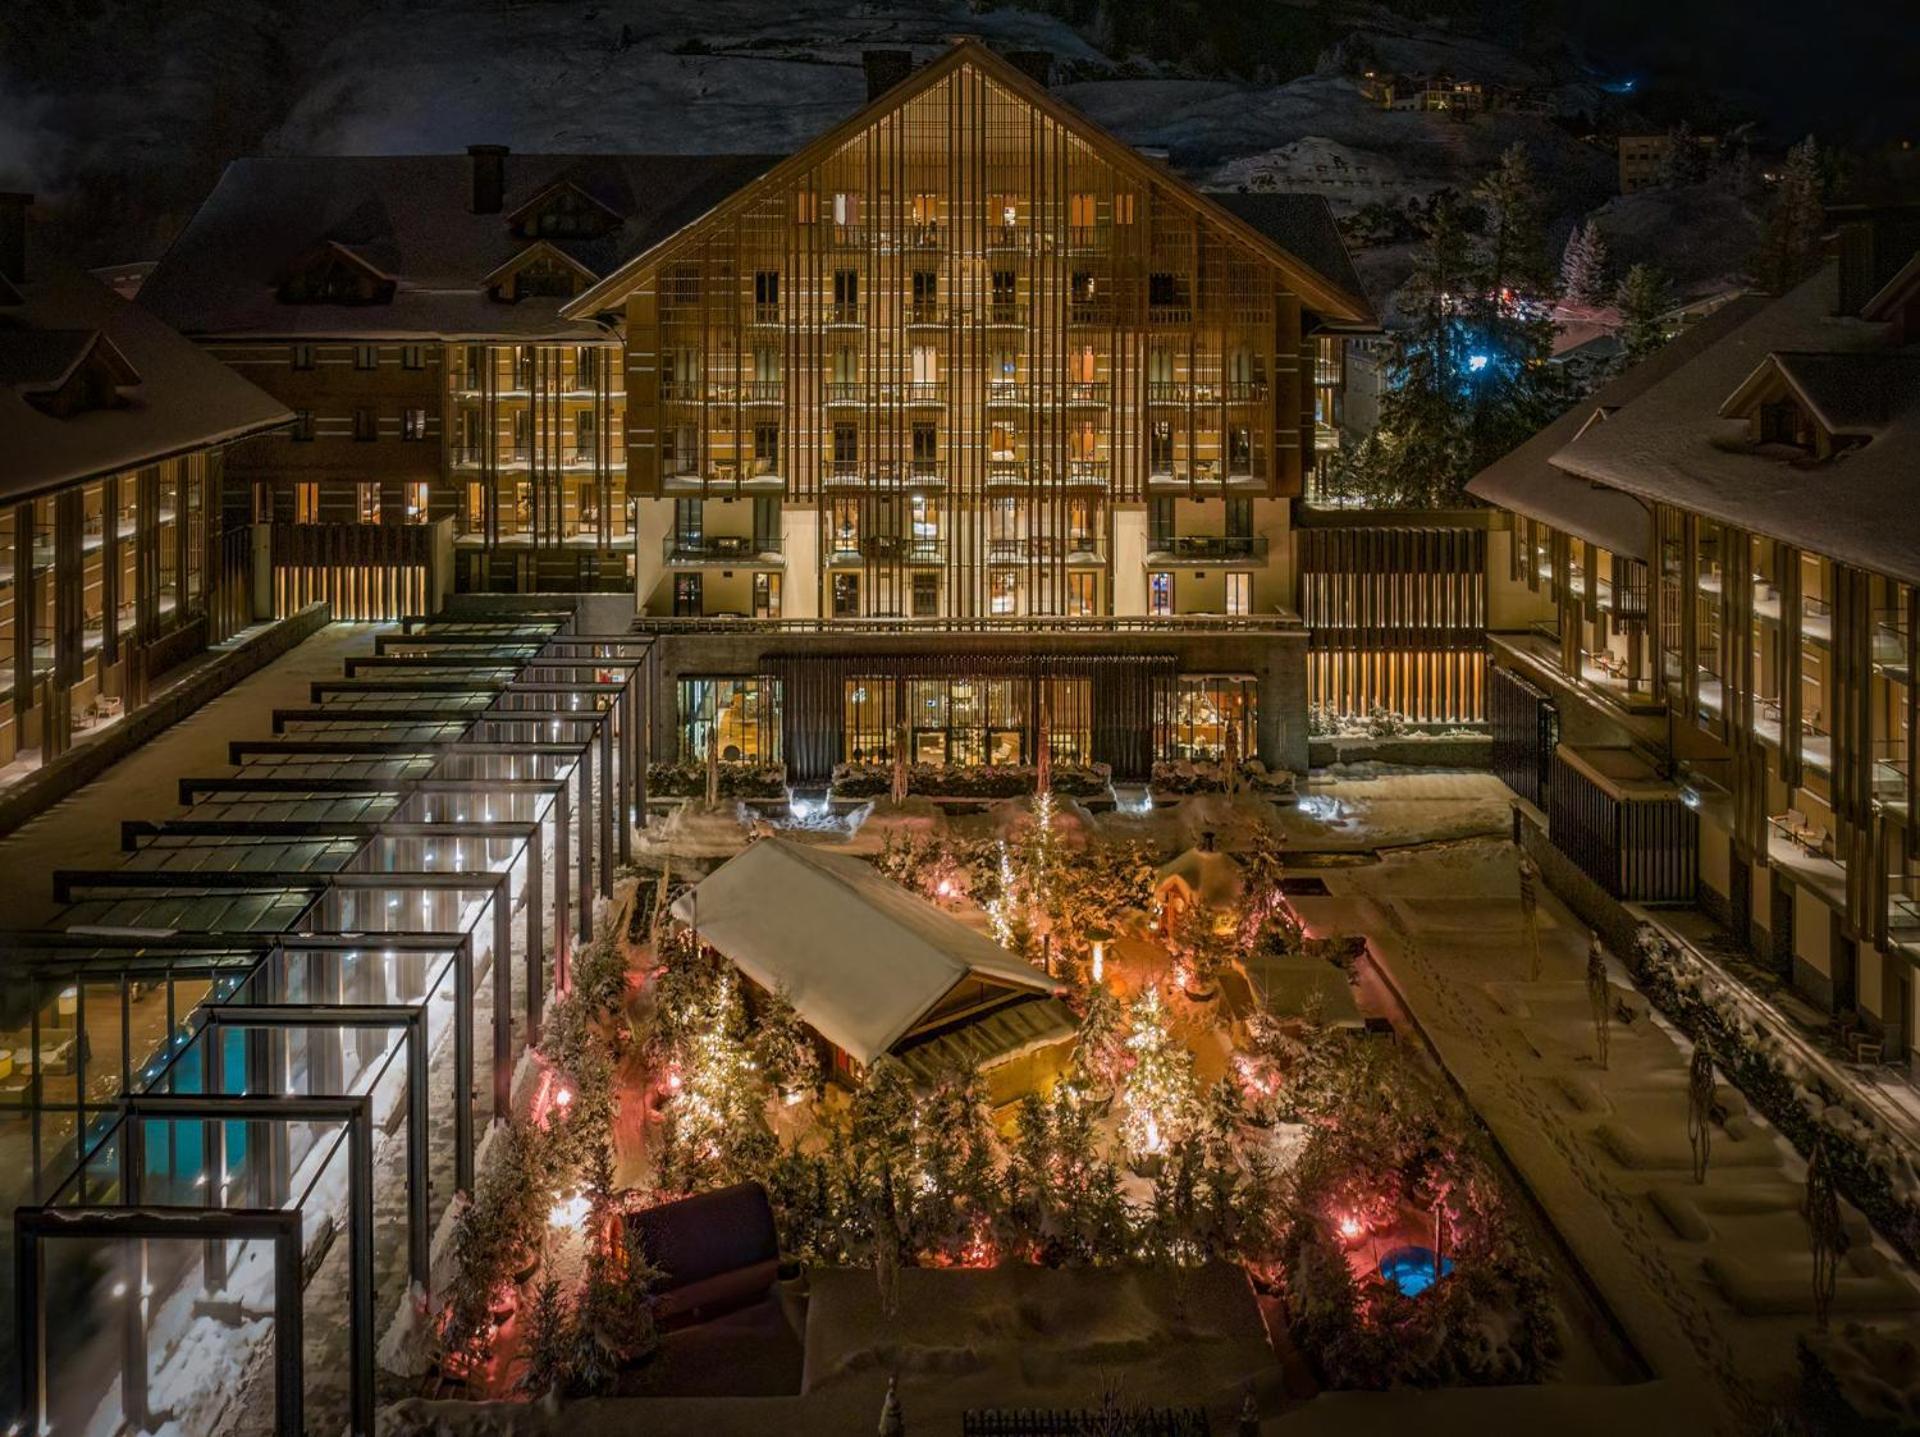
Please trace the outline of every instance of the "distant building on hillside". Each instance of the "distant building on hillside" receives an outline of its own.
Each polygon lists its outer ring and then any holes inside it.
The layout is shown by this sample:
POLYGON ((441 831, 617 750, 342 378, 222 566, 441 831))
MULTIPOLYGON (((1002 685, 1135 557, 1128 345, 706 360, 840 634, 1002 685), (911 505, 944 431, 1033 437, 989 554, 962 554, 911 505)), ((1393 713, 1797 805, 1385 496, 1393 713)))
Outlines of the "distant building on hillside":
POLYGON ((1494 110, 1546 113, 1550 108, 1544 95, 1528 88, 1503 86, 1441 74, 1413 75, 1371 70, 1363 72, 1358 81, 1361 94, 1385 110, 1469 115, 1494 110))
MULTIPOLYGON (((1661 182, 1666 164, 1673 150, 1674 138, 1671 133, 1663 132, 1658 134, 1622 135, 1617 138, 1618 180, 1620 193, 1625 195, 1649 188, 1661 182)), ((1718 146, 1718 136, 1703 135, 1696 137, 1697 143, 1710 151, 1718 146)))

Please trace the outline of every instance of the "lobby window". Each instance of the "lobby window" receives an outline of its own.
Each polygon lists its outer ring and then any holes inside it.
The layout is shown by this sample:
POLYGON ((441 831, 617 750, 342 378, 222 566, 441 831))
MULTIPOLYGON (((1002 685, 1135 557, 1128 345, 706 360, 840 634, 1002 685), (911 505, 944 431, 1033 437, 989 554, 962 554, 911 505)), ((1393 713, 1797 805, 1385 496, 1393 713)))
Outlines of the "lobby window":
POLYGON ((997 569, 989 571, 988 580, 990 613, 997 615, 1011 615, 1017 611, 1017 575, 1013 569, 997 569))
POLYGON ((1225 575, 1225 605, 1227 615, 1248 616, 1252 611, 1252 574, 1247 572, 1230 572, 1225 575))
POLYGON ((381 499, 380 486, 377 482, 364 481, 357 483, 357 503, 356 510, 358 521, 363 524, 378 524, 381 520, 381 499))
POLYGON ((320 522, 319 485, 316 481, 300 481, 293 484, 294 522, 298 524, 315 524, 320 522))
POLYGON ((377 368, 379 363, 379 349, 375 346, 364 345, 355 347, 354 360, 355 368, 359 370, 372 370, 377 368))
POLYGON ((1229 728, 1239 731, 1239 751, 1244 760, 1257 754, 1256 679, 1230 675, 1180 675, 1176 681, 1168 727, 1161 737, 1159 758, 1218 761, 1224 757, 1229 728))
POLYGON ((403 440, 412 441, 424 440, 427 436, 427 411, 423 408, 414 407, 401 410, 401 432, 403 440))
POLYGON ((358 442, 373 442, 377 437, 377 416, 372 408, 361 407, 354 410, 353 437, 358 442))
POLYGON ((753 616, 757 619, 777 619, 781 617, 781 600, 782 574, 772 571, 756 571, 753 576, 753 616))
POLYGON ((858 574, 836 573, 832 578, 832 612, 834 618, 857 618, 860 613, 860 588, 858 574))
POLYGON ((414 523, 429 523, 429 484, 425 481, 407 481, 403 487, 405 522, 414 523))
POLYGON ((778 763, 779 759, 780 695, 777 680, 760 677, 733 678, 684 678, 678 681, 679 755, 682 762, 703 762, 711 744, 724 762, 778 763))
POLYGON ((939 591, 940 577, 937 571, 921 570, 913 572, 911 579, 911 611, 913 618, 937 618, 940 612, 939 591))
POLYGON ((1148 574, 1148 613, 1154 616, 1170 616, 1173 612, 1173 582, 1171 572, 1158 571, 1148 574))

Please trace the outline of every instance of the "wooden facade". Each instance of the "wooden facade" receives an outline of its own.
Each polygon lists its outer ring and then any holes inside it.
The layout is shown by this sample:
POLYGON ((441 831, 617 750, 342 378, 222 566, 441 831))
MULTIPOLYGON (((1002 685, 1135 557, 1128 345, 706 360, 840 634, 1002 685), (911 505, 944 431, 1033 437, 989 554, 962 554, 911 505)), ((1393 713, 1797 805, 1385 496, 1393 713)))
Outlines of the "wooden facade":
POLYGON ((1316 346, 1303 321, 1303 304, 1354 315, 1353 303, 1224 210, 1062 109, 1026 76, 977 45, 963 43, 882 100, 575 301, 572 315, 618 310, 626 328, 627 477, 638 502, 778 496, 807 545, 814 596, 792 592, 796 553, 788 546, 789 605, 824 616, 1104 615, 1120 612, 1114 579, 1116 517, 1157 497, 1282 499, 1297 495, 1313 450, 1316 346))

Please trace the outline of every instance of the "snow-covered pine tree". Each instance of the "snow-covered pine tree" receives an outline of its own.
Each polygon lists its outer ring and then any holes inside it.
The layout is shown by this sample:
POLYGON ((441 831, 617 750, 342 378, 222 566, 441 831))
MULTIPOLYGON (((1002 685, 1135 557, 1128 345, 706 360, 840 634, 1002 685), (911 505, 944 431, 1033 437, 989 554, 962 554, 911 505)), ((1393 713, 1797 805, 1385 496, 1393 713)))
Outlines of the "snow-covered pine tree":
POLYGON ((1163 1156, 1187 1131, 1194 1102, 1193 1054, 1169 1031, 1166 1011, 1157 986, 1149 986, 1129 1011, 1133 1030, 1126 1043, 1134 1060, 1124 1090, 1120 1135, 1128 1153, 1137 1159, 1163 1156))
POLYGON ((1596 222, 1590 219, 1585 224, 1576 226, 1570 235, 1562 257, 1560 277, 1563 296, 1567 303, 1582 306, 1595 306, 1603 303, 1608 294, 1606 279, 1608 256, 1606 244, 1596 222))

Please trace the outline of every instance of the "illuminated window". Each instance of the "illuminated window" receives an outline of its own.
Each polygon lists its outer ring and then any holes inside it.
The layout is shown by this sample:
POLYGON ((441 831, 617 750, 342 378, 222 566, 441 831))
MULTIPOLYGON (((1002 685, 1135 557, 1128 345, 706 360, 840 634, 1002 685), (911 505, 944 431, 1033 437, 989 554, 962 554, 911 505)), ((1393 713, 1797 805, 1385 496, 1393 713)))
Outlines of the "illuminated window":
POLYGON ((912 220, 919 225, 930 225, 936 223, 939 217, 939 199, 936 194, 928 192, 914 194, 911 204, 912 220))
POLYGON ((357 516, 360 523, 367 524, 378 524, 381 519, 381 504, 380 485, 376 482, 359 482, 357 486, 357 516))
POLYGON ((1246 759, 1257 755, 1256 680, 1249 676, 1211 675, 1180 675, 1177 680, 1167 727, 1160 736, 1158 757, 1217 762, 1225 756, 1228 730, 1237 730, 1239 753, 1246 759))
POLYGON ((1090 617, 1096 615, 1096 594, 1097 576, 1089 572, 1075 572, 1067 575, 1067 614, 1071 617, 1090 617))
POLYGON ((1170 616, 1173 612, 1173 582, 1170 572, 1152 572, 1148 576, 1148 612, 1154 616, 1170 616))
POLYGON ((991 613, 997 615, 1009 615, 1015 613, 1017 604, 1016 583, 1016 573, 1010 569, 997 569, 989 572, 989 604, 991 613))
POLYGON ((1094 348, 1088 345, 1070 352, 1070 380, 1079 383, 1093 383, 1096 377, 1096 356, 1094 348))
POLYGON ((850 573, 835 573, 832 579, 832 610, 834 618, 857 618, 860 613, 860 598, 859 575, 850 573))
POLYGON ((1229 572, 1225 577, 1225 599, 1226 613, 1230 615, 1249 615, 1252 611, 1252 574, 1245 572, 1229 572))
POLYGON ((425 481, 407 481, 404 486, 404 509, 406 521, 410 523, 425 523, 429 521, 429 484, 425 481))
POLYGON ((796 221, 801 224, 811 224, 817 222, 818 212, 818 194, 811 190, 798 190, 796 194, 796 221))
POLYGON ((678 681, 679 748, 681 761, 702 762, 713 744, 724 762, 778 763, 780 748, 780 689, 777 680, 760 677, 732 678, 683 678, 678 681))
POLYGON ((1135 215, 1135 194, 1123 192, 1115 195, 1112 201, 1113 221, 1116 225, 1133 224, 1135 215))
POLYGON ((413 407, 402 410, 402 439, 409 441, 418 441, 427 438, 427 414, 424 408, 413 407))
POLYGON ((781 617, 781 596, 782 574, 771 571, 756 571, 753 576, 753 614, 756 619, 777 619, 781 617))
POLYGON ((315 524, 320 522, 319 485, 316 481, 299 481, 293 485, 294 507, 294 522, 298 524, 315 524))
POLYGON ((1097 202, 1094 194, 1087 192, 1078 192, 1071 195, 1069 201, 1069 223, 1072 228, 1083 230, 1092 229, 1096 223, 1097 202))
POLYGON ((466 500, 466 527, 468 532, 479 532, 484 529, 486 513, 486 488, 482 482, 471 482, 467 485, 466 500))
POLYGON ((919 345, 912 350, 912 381, 916 384, 936 384, 939 379, 939 358, 937 349, 930 345, 919 345))
POLYGON ((833 223, 838 226, 856 226, 861 222, 862 206, 862 197, 858 192, 841 191, 833 195, 832 208, 833 223))

